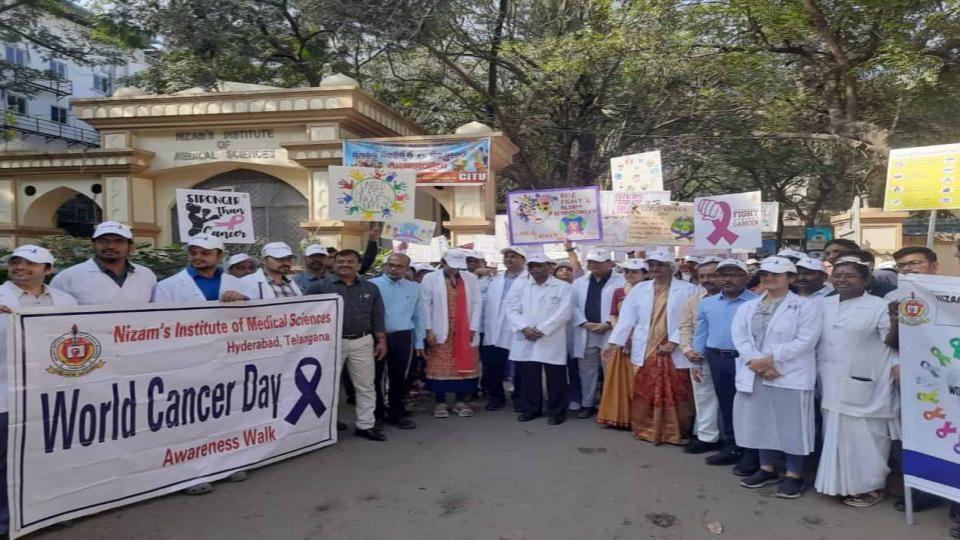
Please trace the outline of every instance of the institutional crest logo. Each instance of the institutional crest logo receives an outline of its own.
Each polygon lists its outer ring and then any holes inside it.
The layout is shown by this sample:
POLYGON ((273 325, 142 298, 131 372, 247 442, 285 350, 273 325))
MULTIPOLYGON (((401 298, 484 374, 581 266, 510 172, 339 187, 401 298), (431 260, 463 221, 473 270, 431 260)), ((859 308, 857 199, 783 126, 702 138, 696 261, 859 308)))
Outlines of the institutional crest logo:
POLYGON ((81 377, 104 365, 105 361, 100 359, 102 347, 99 341, 91 334, 80 332, 77 325, 73 325, 70 332, 60 336, 51 344, 50 353, 52 365, 47 368, 48 373, 65 377, 81 377))
POLYGON ((927 305, 920 299, 916 298, 914 294, 911 294, 911 297, 902 301, 899 306, 899 319, 900 323, 912 326, 917 326, 929 322, 927 317, 928 311, 927 305))

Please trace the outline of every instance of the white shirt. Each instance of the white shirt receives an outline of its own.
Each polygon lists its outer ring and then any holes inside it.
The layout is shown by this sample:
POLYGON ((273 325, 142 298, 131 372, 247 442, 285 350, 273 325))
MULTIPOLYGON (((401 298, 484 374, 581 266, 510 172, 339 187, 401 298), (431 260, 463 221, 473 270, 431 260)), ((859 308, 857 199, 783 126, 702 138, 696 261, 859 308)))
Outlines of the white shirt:
POLYGON ((822 331, 816 353, 823 408, 851 416, 892 418, 896 416, 895 399, 896 393, 892 372, 896 359, 894 352, 883 343, 890 328, 890 320, 887 311, 888 301, 865 293, 862 297, 841 301, 839 295, 825 298, 822 302, 823 316, 822 331))
MULTIPOLYGON (((8 314, 1 314, 0 319, 0 361, 0 399, 0 413, 8 412, 8 378, 7 339, 7 327, 12 317, 8 314)), ((20 298, 25 292, 9 280, 0 286, 0 304, 15 310, 21 306, 20 298)), ((67 293, 44 285, 45 293, 49 294, 52 301, 53 306, 64 307, 77 306, 77 301, 67 293)))
MULTIPOLYGON (((159 282, 154 289, 153 302, 158 303, 182 303, 203 302, 208 301, 197 285, 195 279, 184 269, 176 274, 159 282)), ((227 290, 246 294, 244 284, 240 279, 222 271, 219 292, 221 297, 227 290)))
POLYGON ((63 270, 56 275, 50 283, 51 287, 65 292, 73 296, 80 305, 114 305, 150 302, 157 280, 155 275, 150 269, 132 262, 133 272, 128 272, 121 288, 112 278, 102 271, 93 259, 88 260, 63 270))
MULTIPOLYGON (((623 346, 632 333, 631 361, 634 365, 642 367, 644 363, 648 337, 653 314, 654 294, 654 280, 642 282, 633 287, 621 306, 617 324, 610 335, 608 343, 623 346)), ((680 326, 683 316, 683 310, 690 298, 698 294, 698 287, 673 277, 668 294, 666 312, 668 336, 668 341, 679 345, 670 353, 675 369, 691 368, 691 364, 680 348, 680 326)))
POLYGON ((509 359, 515 361, 530 361, 556 365, 565 365, 567 354, 567 322, 571 316, 570 302, 571 296, 570 285, 550 275, 542 284, 537 284, 531 277, 513 285, 509 291, 506 303, 507 318, 512 334, 509 359), (532 341, 526 339, 520 331, 529 327, 539 330, 544 336, 532 341))

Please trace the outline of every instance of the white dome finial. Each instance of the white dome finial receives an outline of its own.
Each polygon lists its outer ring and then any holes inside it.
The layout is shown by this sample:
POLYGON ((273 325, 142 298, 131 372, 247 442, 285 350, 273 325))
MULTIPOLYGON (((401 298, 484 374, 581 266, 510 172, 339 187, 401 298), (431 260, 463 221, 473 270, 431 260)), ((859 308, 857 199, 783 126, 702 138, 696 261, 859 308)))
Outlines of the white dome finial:
POLYGON ((319 87, 323 88, 328 87, 346 87, 359 88, 359 83, 354 79, 340 73, 334 73, 324 77, 319 84, 319 87))
POLYGON ((458 127, 455 131, 455 135, 487 135, 493 133, 493 131, 489 126, 477 121, 473 121, 458 127))

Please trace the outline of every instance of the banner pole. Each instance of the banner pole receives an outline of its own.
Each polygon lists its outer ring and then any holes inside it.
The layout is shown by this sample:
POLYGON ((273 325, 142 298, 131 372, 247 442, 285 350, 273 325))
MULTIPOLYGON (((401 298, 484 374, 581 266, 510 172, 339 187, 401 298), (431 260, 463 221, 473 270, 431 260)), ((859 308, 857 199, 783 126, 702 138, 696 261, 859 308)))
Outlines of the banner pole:
POLYGON ((932 250, 934 247, 934 237, 936 225, 937 210, 931 210, 929 218, 927 234, 926 247, 932 250))

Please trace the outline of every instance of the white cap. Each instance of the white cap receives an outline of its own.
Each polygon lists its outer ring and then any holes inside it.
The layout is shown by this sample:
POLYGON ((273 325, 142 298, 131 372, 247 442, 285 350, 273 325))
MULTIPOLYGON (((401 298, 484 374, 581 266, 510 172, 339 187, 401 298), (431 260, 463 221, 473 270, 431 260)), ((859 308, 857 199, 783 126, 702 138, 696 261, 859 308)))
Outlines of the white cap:
POLYGON ((777 257, 785 258, 787 257, 800 259, 806 257, 806 254, 792 249, 785 249, 780 251, 777 255, 777 257))
POLYGON ((834 267, 835 267, 843 263, 851 263, 861 265, 869 268, 869 263, 863 261, 857 257, 853 256, 845 256, 840 258, 833 263, 834 267))
POLYGON ((674 263, 675 259, 674 254, 666 250, 659 248, 651 252, 646 254, 646 261, 655 261, 665 263, 674 263))
POLYGON ((96 239, 101 236, 109 234, 113 234, 118 235, 129 240, 133 239, 132 231, 128 226, 118 222, 112 221, 107 221, 99 224, 96 228, 92 238, 96 239))
POLYGON ((425 271, 430 272, 436 271, 436 268, 429 264, 423 263, 416 263, 411 266, 416 270, 417 273, 425 271))
POLYGON ((796 273, 796 265, 788 259, 778 256, 772 256, 764 259, 761 264, 760 269, 762 271, 779 274, 784 273, 796 273))
POLYGON ((643 259, 635 258, 631 258, 625 260, 622 264, 622 268, 629 270, 639 270, 648 271, 649 267, 643 259))
POLYGON ((739 269, 745 273, 749 272, 746 264, 742 261, 735 259, 725 259, 720 261, 717 267, 717 271, 723 268, 727 267, 731 267, 739 269))
POLYGON ((710 264, 718 263, 724 260, 720 257, 712 256, 702 257, 699 262, 699 266, 710 264))
POLYGON ((293 256, 293 253, 290 247, 284 242, 272 242, 263 246, 261 253, 261 257, 271 257, 277 259, 281 259, 293 256))
POLYGON ((803 257, 796 263, 796 267, 826 273, 825 268, 823 264, 820 260, 809 257, 803 257))
POLYGON ((569 260, 565 259, 557 259, 553 261, 557 266, 558 267, 566 267, 572 269, 570 270, 574 269, 572 264, 569 260))
POLYGON ((466 252, 466 257, 468 258, 472 258, 480 260, 485 260, 485 256, 482 252, 475 250, 465 250, 466 252))
POLYGON ((225 250, 223 241, 219 238, 206 233, 199 233, 190 238, 187 243, 187 246, 194 246, 206 249, 216 249, 221 251, 225 250))
POLYGON ((552 262, 545 254, 541 253, 534 253, 529 255, 526 259, 526 264, 537 263, 541 264, 545 264, 549 262, 552 262))
POLYGON ((231 256, 228 260, 227 265, 228 269, 233 266, 239 263, 246 261, 252 261, 255 265, 259 265, 257 259, 248 255, 243 253, 239 253, 231 256))
POLYGON ((755 265, 759 265, 760 263, 757 259, 753 258, 748 258, 750 259, 747 259, 746 263, 748 266, 755 265))
POLYGON ((701 259, 695 256, 689 255, 687 255, 682 259, 686 262, 692 262, 697 264, 701 264, 701 259))
POLYGON ((329 253, 327 248, 321 245, 317 244, 311 244, 306 247, 304 251, 304 255, 308 257, 314 255, 322 255, 327 256, 329 253))
POLYGON ((586 261, 602 262, 606 262, 612 260, 611 258, 610 251, 605 249, 596 248, 589 251, 586 257, 586 261))
POLYGON ((894 261, 886 261, 881 263, 875 267, 879 270, 896 270, 896 262, 894 261))
POLYGON ((500 249, 500 253, 505 255, 508 252, 514 252, 522 257, 526 258, 527 254, 523 247, 516 246, 511 246, 500 249))
POLYGON ((33 263, 46 264, 54 265, 55 259, 51 252, 45 248, 34 245, 22 245, 14 250, 6 259, 8 261, 15 257, 21 257, 33 263))
POLYGON ((466 261, 466 257, 467 255, 466 250, 456 248, 454 249, 450 249, 445 252, 443 256, 443 260, 449 267, 462 270, 467 268, 466 261))

